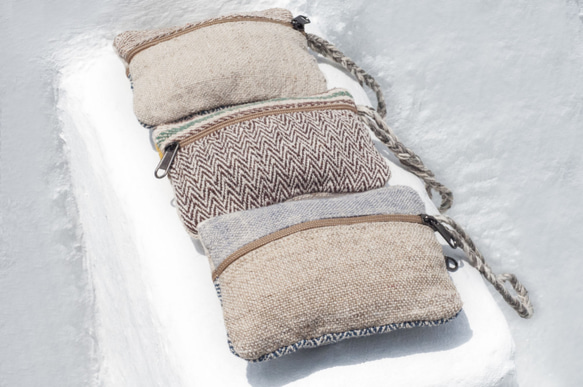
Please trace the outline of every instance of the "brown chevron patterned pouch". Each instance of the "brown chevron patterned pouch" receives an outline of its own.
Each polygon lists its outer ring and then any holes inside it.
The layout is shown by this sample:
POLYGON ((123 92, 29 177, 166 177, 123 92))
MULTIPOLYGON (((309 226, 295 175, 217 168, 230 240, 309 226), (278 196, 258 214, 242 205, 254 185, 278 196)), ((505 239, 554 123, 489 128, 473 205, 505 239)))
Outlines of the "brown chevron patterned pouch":
POLYGON ((317 347, 350 338, 383 333, 398 329, 438 325, 453 319, 462 309, 461 299, 448 273, 452 258, 445 258, 434 231, 439 231, 450 243, 453 237, 434 217, 424 214, 425 207, 419 195, 409 187, 392 186, 353 195, 292 201, 262 208, 215 217, 200 224, 200 237, 211 266, 213 281, 222 305, 230 347, 233 353, 249 361, 262 361, 279 357, 302 348, 317 347))
POLYGON ((197 112, 224 106, 282 97, 293 97, 318 94, 327 91, 325 78, 318 68, 315 58, 308 53, 307 42, 304 33, 294 29, 291 13, 284 9, 269 9, 269 10, 224 16, 182 26, 154 30, 125 32, 115 37, 114 46, 124 63, 134 91, 134 110, 138 120, 147 126, 155 126, 172 122, 197 112))
POLYGON ((275 204, 304 194, 360 192, 382 187, 387 183, 390 173, 388 166, 374 146, 367 129, 359 117, 351 95, 343 89, 334 89, 325 93, 310 97, 294 98, 282 98, 230 107, 194 117, 180 123, 160 126, 153 133, 154 142, 163 155, 156 172, 157 177, 168 175, 174 189, 179 215, 191 236, 197 236, 197 224, 202 221, 223 214, 275 204))

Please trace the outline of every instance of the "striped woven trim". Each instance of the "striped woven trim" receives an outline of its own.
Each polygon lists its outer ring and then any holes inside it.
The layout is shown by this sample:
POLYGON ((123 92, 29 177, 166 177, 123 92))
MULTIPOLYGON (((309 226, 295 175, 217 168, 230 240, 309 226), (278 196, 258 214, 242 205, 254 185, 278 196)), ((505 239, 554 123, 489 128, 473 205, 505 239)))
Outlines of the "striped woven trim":
MULTIPOLYGON (((422 320, 410 322, 395 323, 379 326, 353 330, 337 333, 329 333, 316 338, 302 340, 288 346, 284 346, 272 352, 263 355, 256 359, 251 360, 243 359, 253 363, 257 363, 275 359, 295 352, 301 349, 308 348, 312 348, 340 342, 347 339, 371 336, 371 335, 382 334, 402 329, 437 326, 447 323, 459 316, 461 310, 452 317, 429 321, 422 320)), ((219 281, 214 281, 215 289, 222 307, 222 296, 219 281)), ((235 350, 227 332, 227 339, 229 348, 232 353, 238 357, 241 357, 235 350)))
MULTIPOLYGON (((263 362, 269 360, 275 359, 295 352, 298 350, 306 348, 313 348, 339 342, 350 338, 365 337, 378 334, 382 334, 401 329, 406 329, 428 326, 436 326, 444 324, 454 319, 462 312, 461 311, 453 317, 434 321, 419 321, 398 323, 343 332, 326 334, 316 338, 303 340, 291 345, 280 348, 270 353, 263 355, 257 359, 251 360, 247 360, 253 363, 263 362)), ((231 352, 240 357, 235 351, 229 338, 228 343, 231 352)))
POLYGON ((285 98, 279 98, 240 105, 224 108, 212 113, 208 114, 202 116, 198 115, 191 120, 187 121, 182 120, 178 126, 177 124, 161 125, 155 130, 153 134, 154 141, 159 149, 163 149, 169 144, 173 142, 179 141, 203 130, 208 127, 218 124, 227 119, 231 119, 236 117, 265 112, 276 109, 289 108, 296 108, 300 106, 323 106, 335 104, 341 102, 354 105, 354 101, 352 96, 348 91, 341 89, 333 89, 325 93, 318 95, 309 97, 285 98))
POLYGON ((219 299, 222 308, 222 294, 220 285, 219 281, 214 281, 215 290, 219 299))

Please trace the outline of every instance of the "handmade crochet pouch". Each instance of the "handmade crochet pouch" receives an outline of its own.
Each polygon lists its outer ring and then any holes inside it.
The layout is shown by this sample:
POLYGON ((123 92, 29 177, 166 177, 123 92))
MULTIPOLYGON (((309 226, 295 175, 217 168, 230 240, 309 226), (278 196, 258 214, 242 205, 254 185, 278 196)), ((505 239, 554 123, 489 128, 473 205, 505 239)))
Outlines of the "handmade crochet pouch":
POLYGON ((434 232, 438 229, 450 243, 454 243, 451 234, 433 217, 425 214, 425 206, 417 193, 409 187, 393 186, 351 195, 293 201, 262 208, 228 214, 202 222, 199 227, 201 241, 206 250, 212 271, 212 277, 223 308, 224 319, 232 352, 246 360, 263 361, 293 352, 301 348, 315 347, 355 337, 383 333, 398 329, 442 324, 454 318, 461 310, 462 302, 447 271, 446 259, 434 232))
POLYGON ((306 38, 302 30, 295 29, 290 12, 284 9, 270 9, 266 11, 243 13, 219 17, 178 27, 141 31, 129 31, 122 33, 115 38, 114 47, 124 62, 134 90, 134 111, 139 121, 149 126, 154 126, 175 121, 193 113, 224 106, 282 97, 292 97, 318 94, 326 91, 326 81, 313 56, 308 53, 306 38))
POLYGON ((155 175, 162 177, 167 173, 174 189, 179 214, 189 233, 196 237, 198 223, 214 216, 279 203, 300 195, 319 193, 338 193, 359 192, 382 187, 387 183, 390 173, 388 166, 374 146, 367 128, 359 116, 351 95, 343 89, 334 89, 316 96, 296 98, 281 98, 235 106, 196 116, 180 123, 160 126, 153 132, 154 143, 164 153, 155 175))

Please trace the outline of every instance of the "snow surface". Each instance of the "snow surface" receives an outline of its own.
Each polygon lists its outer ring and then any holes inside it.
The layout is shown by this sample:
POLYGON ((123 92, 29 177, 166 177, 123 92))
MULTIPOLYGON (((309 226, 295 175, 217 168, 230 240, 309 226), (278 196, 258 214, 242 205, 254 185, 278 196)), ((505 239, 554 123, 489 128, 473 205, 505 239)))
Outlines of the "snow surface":
MULTIPOLYGON (((172 203, 173 195, 168 182, 151 178, 158 156, 148 145, 147 132, 137 124, 131 110, 132 96, 120 62, 106 40, 104 48, 88 52, 79 62, 73 62, 62 70, 59 105, 62 111, 66 138, 70 147, 73 181, 85 234, 84 238, 96 303, 97 340, 101 365, 99 380, 105 385, 193 385, 214 383, 223 386, 262 385, 366 385, 467 386, 514 385, 513 343, 505 319, 475 270, 466 265, 452 276, 464 300, 464 313, 447 326, 391 333, 384 336, 346 342, 328 347, 305 351, 263 364, 250 364, 233 356, 228 349, 219 301, 212 285, 207 261, 184 231, 172 203)), ((330 86, 348 86, 362 103, 368 99, 358 84, 333 66, 323 65, 330 86)), ((438 213, 419 181, 392 163, 393 176, 389 184, 411 184, 425 197, 428 213, 438 213)))
MULTIPOLYGON (((78 199, 73 196, 68 159, 83 137, 71 135, 66 146, 60 136, 69 118, 58 118, 57 99, 64 101, 56 87, 60 69, 92 63, 86 56, 124 30, 174 25, 236 11, 281 6, 310 16, 314 26, 379 80, 388 98, 388 121, 402 140, 416 151, 457 197, 450 214, 466 227, 495 270, 515 272, 530 291, 536 310, 533 320, 523 320, 500 301, 516 343, 517 379, 522 386, 574 386, 583 384, 583 368, 579 367, 583 344, 581 332, 583 290, 579 276, 582 207, 583 163, 580 149, 583 144, 583 4, 576 0, 375 1, 262 1, 250 2, 219 0, 212 2, 143 0, 76 2, 65 0, 0 1, 0 86, 0 156, 3 168, 0 174, 1 232, 0 263, 0 386, 64 386, 95 385, 99 375, 108 375, 120 385, 139 373, 176 382, 195 368, 196 361, 185 370, 168 353, 168 340, 140 342, 140 337, 154 338, 172 313, 190 313, 208 325, 203 334, 223 341, 219 307, 207 316, 192 303, 155 297, 162 284, 148 277, 153 272, 142 270, 128 279, 123 271, 149 257, 134 247, 149 234, 138 226, 134 229, 122 210, 139 199, 118 193, 99 183, 112 178, 101 169, 87 183, 86 199, 100 197, 103 210, 121 215, 95 225, 110 232, 90 242, 79 224, 78 199), (105 260, 110 267, 89 266, 101 248, 126 252, 116 260, 105 260), (109 328, 118 345, 99 343, 97 333, 109 328), (136 356, 128 370, 115 370, 115 356, 122 358, 136 356), (133 322, 141 329, 125 333, 114 320, 117 313, 121 321, 133 322), (117 273, 93 284, 94 270, 117 273), (107 296, 117 301, 102 306, 95 300, 107 296), (109 284, 119 291, 100 295, 109 284), (103 312, 111 321, 97 321, 95 317, 103 312), (134 305, 130 314, 125 305, 134 305)), ((170 273, 201 276, 189 294, 210 300, 216 297, 206 284, 208 267, 191 256, 173 264, 175 246, 165 246, 151 264, 166 286, 180 288, 170 273)), ((346 365, 332 361, 332 369, 314 369, 319 356, 311 355, 303 362, 295 356, 296 376, 281 382, 319 377, 346 365)), ((278 367, 246 373, 259 386, 261 375, 272 381, 283 375, 278 367)), ((101 145, 99 150, 126 136, 125 131, 143 133, 129 117, 116 137, 101 145)), ((125 172, 127 161, 137 156, 122 150, 116 168, 125 172)), ((90 145, 85 156, 97 165, 103 161, 90 145)), ((126 176, 141 172, 151 175, 152 160, 126 176)), ((375 346, 376 340, 362 339, 344 345, 375 346)), ((189 338, 168 338, 188 351, 189 338)), ((165 219, 143 212, 164 224, 176 215, 171 210, 165 219)), ((335 356, 342 344, 321 351, 335 356)), ((364 369, 386 359, 375 359, 361 364, 364 369)), ((149 152, 147 142, 135 144, 144 152, 149 152)), ((192 247, 186 238, 178 248, 192 247)), ((147 191, 155 199, 160 191, 147 191)))

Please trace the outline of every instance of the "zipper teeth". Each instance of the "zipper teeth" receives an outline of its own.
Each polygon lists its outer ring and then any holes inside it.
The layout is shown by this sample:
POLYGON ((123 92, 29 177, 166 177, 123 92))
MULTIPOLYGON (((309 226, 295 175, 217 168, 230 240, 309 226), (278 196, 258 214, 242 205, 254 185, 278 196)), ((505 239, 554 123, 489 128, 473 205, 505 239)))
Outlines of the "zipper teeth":
POLYGON ((265 116, 293 112, 303 112, 321 110, 349 110, 357 113, 357 108, 353 105, 345 103, 338 103, 332 105, 312 106, 306 107, 284 108, 275 109, 267 111, 255 113, 233 118, 216 125, 214 125, 200 132, 179 141, 180 148, 186 146, 214 132, 234 124, 244 121, 254 119, 265 116))
POLYGON ((349 225, 361 223, 386 222, 402 222, 424 224, 421 215, 385 214, 380 215, 374 215, 340 218, 323 219, 305 222, 288 227, 265 236, 247 244, 237 250, 226 258, 212 273, 212 280, 215 281, 226 268, 241 257, 267 244, 295 233, 311 229, 318 228, 341 225, 349 225))
POLYGON ((237 21, 247 21, 270 22, 285 25, 293 28, 291 22, 284 21, 258 16, 238 16, 236 17, 207 21, 192 26, 152 40, 146 43, 139 45, 127 53, 126 58, 126 63, 129 65, 134 56, 140 52, 157 44, 174 38, 193 31, 213 25, 237 21))

